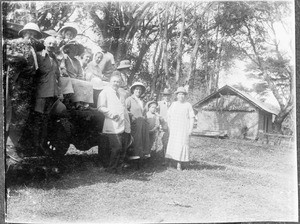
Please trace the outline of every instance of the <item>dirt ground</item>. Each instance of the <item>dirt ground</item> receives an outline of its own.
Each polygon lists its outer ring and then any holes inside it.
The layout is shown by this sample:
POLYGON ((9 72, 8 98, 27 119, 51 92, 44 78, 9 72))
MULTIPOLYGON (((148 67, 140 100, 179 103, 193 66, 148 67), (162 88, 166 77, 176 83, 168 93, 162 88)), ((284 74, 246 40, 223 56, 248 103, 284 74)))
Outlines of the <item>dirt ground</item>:
POLYGON ((298 221, 297 164, 296 146, 285 144, 279 146, 265 145, 250 141, 191 137, 191 161, 183 171, 178 171, 172 167, 163 166, 160 159, 149 159, 139 171, 134 165, 121 175, 111 174, 106 173, 102 168, 95 165, 97 148, 93 148, 87 152, 80 152, 71 147, 65 158, 64 171, 58 176, 46 176, 34 174, 12 172, 7 178, 8 193, 7 206, 7 222, 27 222, 44 223, 49 222, 64 223, 153 223, 166 222, 170 223, 189 222, 235 222, 274 221, 298 221))

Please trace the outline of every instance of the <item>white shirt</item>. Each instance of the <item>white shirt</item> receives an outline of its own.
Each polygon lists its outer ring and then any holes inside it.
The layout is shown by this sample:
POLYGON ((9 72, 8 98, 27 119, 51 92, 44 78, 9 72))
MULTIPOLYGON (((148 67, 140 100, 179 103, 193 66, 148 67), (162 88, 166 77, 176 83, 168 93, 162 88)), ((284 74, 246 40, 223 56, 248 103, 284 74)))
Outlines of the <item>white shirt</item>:
POLYGON ((125 106, 125 101, 124 96, 123 96, 116 91, 110 86, 106 86, 99 95, 98 102, 98 110, 104 113, 105 117, 103 128, 103 133, 112 134, 119 134, 124 132, 129 133, 130 133, 130 123, 129 116, 127 110, 125 106), (116 115, 119 115, 120 118, 117 120, 112 118, 116 115), (119 97, 117 95, 118 93, 119 97))

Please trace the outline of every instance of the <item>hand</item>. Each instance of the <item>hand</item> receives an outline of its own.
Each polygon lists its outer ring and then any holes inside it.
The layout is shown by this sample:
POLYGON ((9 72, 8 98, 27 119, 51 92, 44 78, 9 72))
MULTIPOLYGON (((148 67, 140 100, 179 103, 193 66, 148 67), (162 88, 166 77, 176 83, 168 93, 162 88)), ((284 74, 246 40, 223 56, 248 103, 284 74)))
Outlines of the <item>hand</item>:
POLYGON ((120 118, 121 117, 117 114, 116 113, 113 117, 113 121, 114 120, 118 121, 120 118))
POLYGON ((58 95, 58 99, 62 101, 64 99, 63 94, 59 94, 61 95, 58 95))

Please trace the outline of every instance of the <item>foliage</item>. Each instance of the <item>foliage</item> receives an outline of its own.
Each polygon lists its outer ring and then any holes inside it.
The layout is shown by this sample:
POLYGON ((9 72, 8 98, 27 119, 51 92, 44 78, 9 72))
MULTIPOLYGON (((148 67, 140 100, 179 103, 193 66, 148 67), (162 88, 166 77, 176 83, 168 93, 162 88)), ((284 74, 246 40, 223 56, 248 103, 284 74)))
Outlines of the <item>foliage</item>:
POLYGON ((79 35, 89 37, 88 30, 92 30, 97 36, 93 41, 98 45, 105 40, 110 40, 110 50, 113 54, 117 63, 127 58, 132 61, 132 72, 129 78, 129 86, 133 81, 142 80, 149 86, 148 93, 155 94, 167 87, 173 90, 180 86, 188 85, 191 92, 201 94, 190 98, 200 99, 218 89, 220 72, 231 67, 236 59, 247 61, 249 73, 261 78, 261 82, 254 88, 260 93, 265 93, 264 88, 268 87, 273 93, 280 105, 281 111, 278 122, 282 122, 293 106, 292 87, 294 81, 290 53, 281 50, 275 27, 279 23, 284 25, 284 19, 291 14, 291 4, 286 2, 270 2, 266 1, 258 2, 219 2, 96 2, 72 2, 6 3, 4 16, 8 21, 21 22, 36 21, 42 30, 51 29, 57 29, 67 22, 75 22, 81 29, 79 35))

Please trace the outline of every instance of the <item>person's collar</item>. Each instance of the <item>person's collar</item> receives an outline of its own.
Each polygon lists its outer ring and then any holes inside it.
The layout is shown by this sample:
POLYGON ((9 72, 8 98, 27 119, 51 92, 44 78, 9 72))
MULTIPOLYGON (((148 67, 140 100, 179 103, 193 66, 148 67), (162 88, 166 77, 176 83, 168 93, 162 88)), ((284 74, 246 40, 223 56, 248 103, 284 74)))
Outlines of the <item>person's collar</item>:
POLYGON ((43 57, 47 56, 45 55, 49 55, 49 54, 48 50, 44 49, 41 54, 42 54, 43 57))
POLYGON ((138 100, 142 100, 134 94, 132 95, 134 99, 138 100))
POLYGON ((112 87, 114 86, 110 85, 110 87, 113 91, 118 92, 118 88, 117 90, 112 87))

